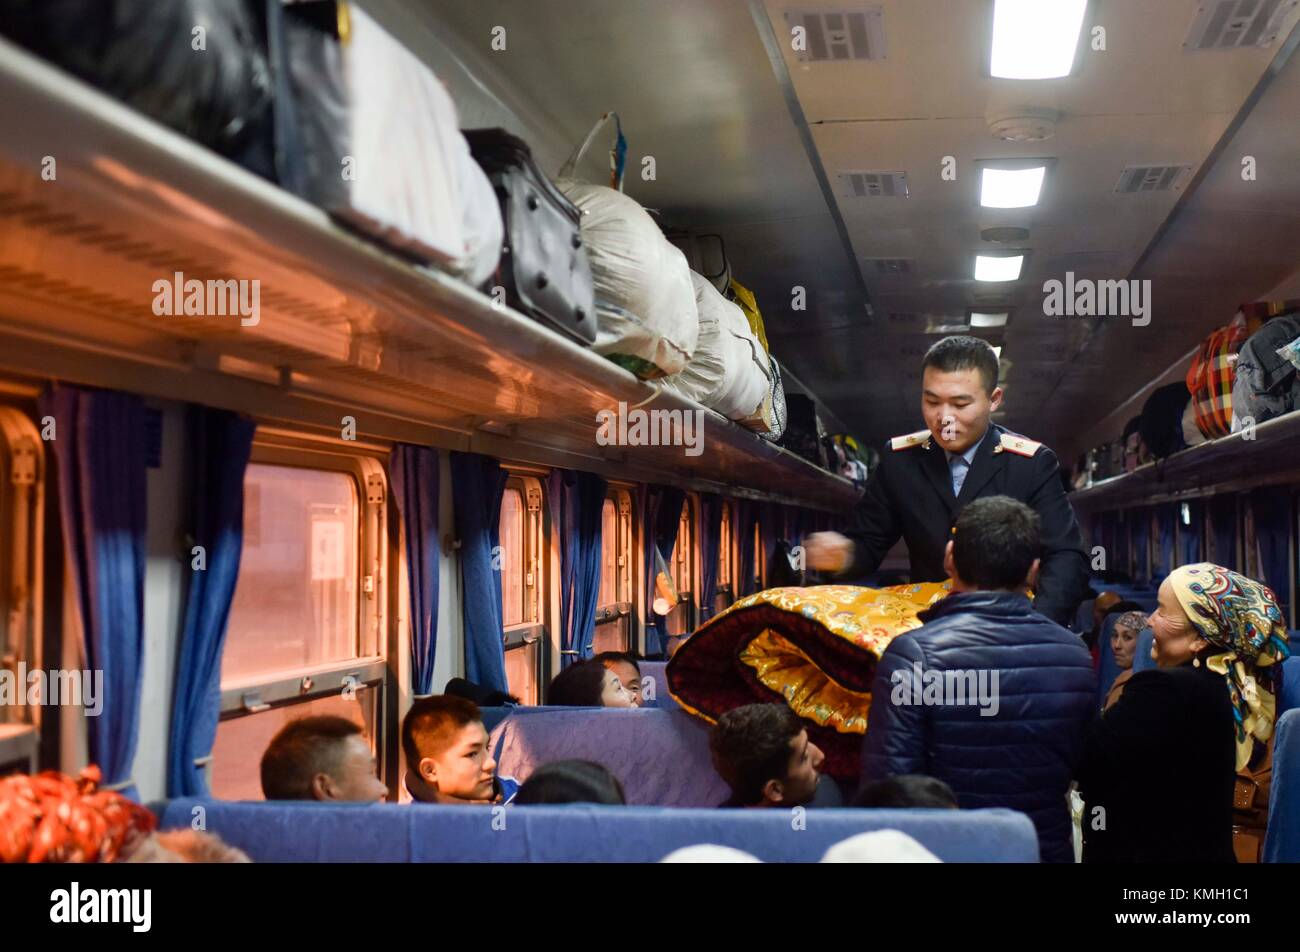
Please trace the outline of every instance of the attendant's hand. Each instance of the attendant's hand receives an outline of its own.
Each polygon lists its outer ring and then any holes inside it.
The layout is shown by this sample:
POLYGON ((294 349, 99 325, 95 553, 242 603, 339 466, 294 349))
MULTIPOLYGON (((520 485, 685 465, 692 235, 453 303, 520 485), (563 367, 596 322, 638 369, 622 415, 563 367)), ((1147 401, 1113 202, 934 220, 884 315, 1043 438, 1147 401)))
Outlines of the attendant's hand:
POLYGON ((816 571, 837 574, 844 572, 852 565, 855 547, 853 541, 836 532, 816 532, 805 538, 803 542, 805 560, 808 568, 816 571))

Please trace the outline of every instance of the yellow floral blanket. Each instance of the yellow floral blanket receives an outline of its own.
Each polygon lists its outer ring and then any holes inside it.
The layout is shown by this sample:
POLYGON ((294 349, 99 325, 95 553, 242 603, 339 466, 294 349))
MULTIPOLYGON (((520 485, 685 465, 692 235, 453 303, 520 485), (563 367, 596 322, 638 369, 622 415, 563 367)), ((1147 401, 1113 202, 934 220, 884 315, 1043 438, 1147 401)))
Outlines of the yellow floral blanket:
POLYGON ((670 693, 686 710, 712 723, 728 709, 744 704, 782 700, 807 723, 810 734, 827 755, 828 772, 840 776, 855 768, 862 735, 866 732, 871 682, 877 660, 895 636, 920 626, 919 613, 949 593, 949 583, 913 584, 876 589, 843 585, 771 589, 742 598, 698 629, 679 649, 666 668, 670 693))

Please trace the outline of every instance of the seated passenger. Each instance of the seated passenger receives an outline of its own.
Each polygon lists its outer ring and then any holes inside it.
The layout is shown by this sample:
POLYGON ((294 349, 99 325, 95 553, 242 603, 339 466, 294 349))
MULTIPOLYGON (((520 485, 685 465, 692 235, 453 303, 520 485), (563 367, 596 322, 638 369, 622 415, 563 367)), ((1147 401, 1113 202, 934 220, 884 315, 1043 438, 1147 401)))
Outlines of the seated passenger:
POLYGON ((1111 635, 1111 651, 1120 673, 1110 685, 1102 710, 1108 710, 1118 699, 1132 674, 1138 636, 1146 625, 1146 615, 1140 611, 1126 611, 1115 620, 1111 635))
POLYGON ((810 805, 817 794, 823 754, 809 739, 807 731, 785 704, 747 704, 727 711, 719 718, 710 735, 710 748, 715 769, 732 790, 732 796, 722 807, 790 807, 810 805))
POLYGON ((598 661, 592 660, 573 662, 553 679, 547 692, 546 701, 548 705, 560 706, 628 708, 637 706, 617 674, 598 661))
POLYGON ((378 778, 376 761, 359 725, 343 717, 323 715, 293 719, 278 731, 262 756, 260 768, 262 790, 266 800, 306 800, 352 802, 373 802, 386 800, 387 788, 378 778))
POLYGON ((1084 635, 1085 642, 1091 649, 1097 644, 1103 620, 1113 607, 1121 603, 1122 597, 1115 592, 1103 591, 1094 601, 1092 613, 1092 626, 1084 635))
POLYGON ((920 775, 901 775, 886 778, 866 784, 859 790, 851 806, 861 808, 927 808, 958 809, 958 804, 950 786, 937 778, 920 775))
POLYGON ((1041 550, 1039 516, 1026 505, 1002 495, 975 499, 960 513, 944 556, 954 591, 919 614, 923 627, 898 635, 887 647, 875 672, 862 764, 863 784, 904 774, 928 774, 949 784, 961 808, 1004 807, 1026 812, 1037 828, 1041 858, 1052 863, 1072 861, 1071 822, 1066 796, 1096 701, 1096 679, 1088 652, 1076 635, 1034 611, 1024 589, 1034 584, 1041 550))
POLYGON ((1078 780, 1085 805, 1083 862, 1233 862, 1234 789, 1236 773, 1266 754, 1273 727, 1276 683, 1281 663, 1289 654, 1284 616, 1270 588, 1220 566, 1202 563, 1175 569, 1159 588, 1157 609, 1150 617, 1156 668, 1131 675, 1118 699, 1090 729, 1078 780))
POLYGON ((498 802, 499 796, 495 773, 496 764, 489 752, 489 734, 484 726, 479 708, 468 700, 450 695, 436 695, 415 700, 402 723, 402 743, 407 765, 405 787, 414 801, 455 805, 483 805, 498 802))
POLYGON ((636 655, 631 652, 618 652, 610 651, 596 654, 592 660, 601 663, 618 677, 632 701, 631 706, 641 707, 642 695, 641 673, 636 655))
POLYGON ((625 805, 626 799, 622 786, 616 777, 602 765, 585 760, 564 760, 543 765, 533 772, 520 787, 513 803, 517 805, 582 803, 613 805, 625 805))

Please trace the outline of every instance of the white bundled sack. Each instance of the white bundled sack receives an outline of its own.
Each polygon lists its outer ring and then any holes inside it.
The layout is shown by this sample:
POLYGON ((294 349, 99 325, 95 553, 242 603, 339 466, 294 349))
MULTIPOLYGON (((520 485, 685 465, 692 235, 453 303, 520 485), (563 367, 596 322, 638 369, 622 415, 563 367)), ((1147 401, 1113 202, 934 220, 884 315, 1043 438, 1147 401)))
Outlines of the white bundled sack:
POLYGON ((771 367, 741 308, 724 298, 710 281, 697 273, 691 272, 699 319, 699 338, 695 353, 683 371, 662 380, 664 386, 751 428, 767 429, 771 422, 771 367))
POLYGON ((350 5, 350 29, 336 47, 333 38, 290 26, 288 34, 290 75, 299 108, 306 156, 306 179, 301 185, 306 198, 389 244, 426 261, 433 261, 477 286, 493 275, 505 236, 499 206, 489 180, 473 158, 459 127, 455 106, 447 90, 427 66, 356 5, 350 5))
POLYGON ((669 243, 650 215, 634 200, 612 188, 563 179, 555 184, 582 211, 581 233, 590 258, 594 282, 598 323, 595 350, 645 379, 680 373, 696 349, 700 327, 691 274, 682 252, 669 243))

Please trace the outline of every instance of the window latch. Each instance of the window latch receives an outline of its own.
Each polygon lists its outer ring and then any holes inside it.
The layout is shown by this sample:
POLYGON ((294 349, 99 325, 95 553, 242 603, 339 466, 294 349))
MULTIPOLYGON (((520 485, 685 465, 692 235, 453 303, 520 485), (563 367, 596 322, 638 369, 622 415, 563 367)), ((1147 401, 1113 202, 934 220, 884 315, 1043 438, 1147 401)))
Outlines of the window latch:
POLYGON ((270 704, 261 701, 260 692, 248 692, 243 694, 241 701, 243 709, 249 713, 258 713, 270 709, 270 704))

